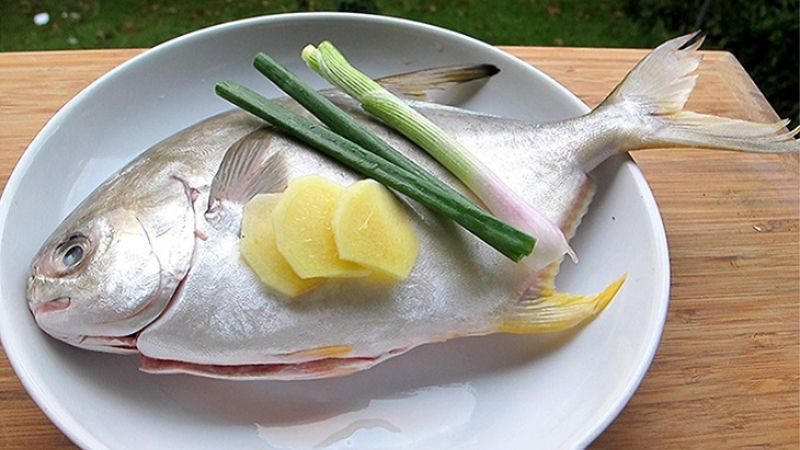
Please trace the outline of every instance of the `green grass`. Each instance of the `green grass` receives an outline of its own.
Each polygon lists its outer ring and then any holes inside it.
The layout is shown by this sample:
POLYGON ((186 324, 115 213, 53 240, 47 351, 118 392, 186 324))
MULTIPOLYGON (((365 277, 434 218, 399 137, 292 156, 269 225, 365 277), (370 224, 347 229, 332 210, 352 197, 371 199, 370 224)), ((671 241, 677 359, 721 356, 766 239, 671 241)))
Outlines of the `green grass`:
POLYGON ((333 11, 359 4, 375 7, 382 14, 408 18, 456 30, 494 44, 630 47, 651 47, 667 37, 666 31, 655 29, 644 29, 622 12, 621 1, 589 2, 582 0, 521 0, 481 1, 477 0, 397 1, 332 0, 326 1, 268 0, 149 1, 127 0, 103 1, 93 0, 31 1, 0 0, 0 51, 90 48, 150 47, 169 39, 203 27, 247 17, 295 11, 333 11), (40 12, 49 12, 50 22, 42 27, 33 24, 33 16, 40 12))
MULTIPOLYGON (((425 22, 458 31, 496 45, 525 45, 652 48, 670 37, 690 31, 695 25, 702 0, 427 0, 47 0, 0 0, 0 51, 143 47, 151 47, 174 37, 205 27, 242 18, 287 12, 310 11, 363 10, 425 22), (33 23, 34 14, 48 12, 51 20, 41 27, 33 23)), ((738 0, 733 7, 726 2, 713 2, 706 25, 710 35, 704 48, 724 48, 734 52, 782 116, 798 120, 797 33, 796 13, 798 0, 738 0), (761 41, 751 41, 757 33, 761 41), (786 43, 779 47, 774 42, 786 43)))
POLYGON ((424 2, 413 1, 391 2, 380 2, 382 12, 444 27, 464 33, 493 44, 504 45, 581 46, 592 47, 653 47, 668 37, 665 31, 656 29, 643 30, 636 22, 629 19, 622 11, 620 1, 589 2, 581 0, 562 1, 512 0, 493 1, 467 0, 441 0, 424 2))

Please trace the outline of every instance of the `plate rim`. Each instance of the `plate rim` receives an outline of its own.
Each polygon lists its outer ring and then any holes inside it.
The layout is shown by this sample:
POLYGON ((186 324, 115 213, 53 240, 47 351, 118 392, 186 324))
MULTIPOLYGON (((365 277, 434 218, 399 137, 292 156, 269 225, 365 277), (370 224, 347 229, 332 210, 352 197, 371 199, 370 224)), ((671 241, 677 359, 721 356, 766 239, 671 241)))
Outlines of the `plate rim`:
MULTIPOLYGON (((295 21, 322 20, 351 20, 378 23, 409 29, 415 29, 435 35, 443 35, 490 50, 499 58, 539 76, 542 81, 548 83, 586 113, 592 111, 583 101, 559 82, 536 67, 492 45, 462 33, 422 22, 391 16, 338 12, 300 12, 257 16, 223 23, 199 29, 165 41, 127 60, 101 75, 77 93, 50 117, 21 155, 10 175, 0 198, 0 237, 5 235, 6 218, 12 205, 10 198, 15 196, 22 178, 54 130, 58 128, 63 117, 71 113, 83 99, 91 95, 98 87, 129 67, 179 45, 184 41, 229 30, 295 21)), ((589 426, 577 439, 580 447, 588 446, 616 419, 638 388, 646 375, 661 341, 668 311, 671 281, 671 274, 666 233, 656 200, 639 167, 625 154, 625 160, 620 168, 630 170, 637 188, 642 191, 648 218, 653 224, 657 232, 654 240, 662 273, 657 275, 665 282, 657 302, 663 306, 657 311, 660 317, 654 328, 643 358, 622 393, 602 418, 589 426)), ((0 340, 11 366, 20 382, 36 404, 56 427, 77 445, 83 448, 104 448, 108 447, 78 421, 41 386, 30 377, 28 369, 18 358, 18 345, 15 337, 6 330, 4 315, 0 314, 0 340)), ((0 282, 0 299, 4 298, 3 287, 0 282)), ((4 250, 0 246, 0 257, 4 250)))

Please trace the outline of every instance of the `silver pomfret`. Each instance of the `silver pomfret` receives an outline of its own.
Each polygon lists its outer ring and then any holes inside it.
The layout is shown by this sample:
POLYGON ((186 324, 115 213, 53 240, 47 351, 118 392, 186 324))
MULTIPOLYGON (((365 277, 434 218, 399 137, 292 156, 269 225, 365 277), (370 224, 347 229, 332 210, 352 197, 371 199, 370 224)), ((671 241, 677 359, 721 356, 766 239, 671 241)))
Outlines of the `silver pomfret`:
MULTIPOLYGON (((263 286, 238 255, 242 204, 213 198, 212 183, 227 171, 225 155, 237 151, 280 160, 280 169, 266 174, 273 188, 301 175, 316 174, 345 185, 361 178, 357 174, 293 140, 276 133, 259 120, 241 111, 231 111, 205 120, 152 147, 102 185, 61 224, 35 258, 28 288, 29 304, 42 330, 70 344, 96 350, 142 354, 142 370, 157 373, 184 372, 216 377, 294 379, 336 376, 364 369, 421 344, 462 336, 506 332, 546 332, 571 326, 595 316, 620 289, 621 280, 594 297, 555 293, 553 281, 559 262, 536 274, 510 261, 462 229, 405 199, 423 250, 408 280, 392 286, 361 279, 337 280, 326 283, 292 303, 263 286)), ((693 72, 699 63, 691 35, 667 42, 651 53, 597 109, 585 116, 553 124, 536 125, 418 101, 413 106, 450 133, 571 237, 591 201, 595 182, 586 174, 609 156, 628 149, 673 146, 702 146, 749 151, 798 151, 795 132, 780 132, 785 123, 759 124, 682 112, 682 108, 694 84, 693 72)), ((399 150, 450 185, 469 195, 461 184, 423 152, 392 131, 360 113, 355 103, 332 91, 328 96, 399 150)), ((420 74, 386 80, 397 90, 419 85, 420 74)), ((441 78, 426 80, 433 86, 441 78)))

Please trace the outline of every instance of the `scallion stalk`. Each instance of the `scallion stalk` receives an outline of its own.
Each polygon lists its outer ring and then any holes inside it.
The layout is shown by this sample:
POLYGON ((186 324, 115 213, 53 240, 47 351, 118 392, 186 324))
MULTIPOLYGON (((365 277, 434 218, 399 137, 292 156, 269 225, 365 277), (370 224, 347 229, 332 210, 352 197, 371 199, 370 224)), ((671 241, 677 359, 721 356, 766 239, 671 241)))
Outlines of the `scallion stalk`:
POLYGON ((332 130, 338 134, 385 159, 409 171, 434 183, 440 184, 455 194, 460 195, 387 143, 361 125, 358 121, 340 108, 323 95, 301 80, 294 74, 268 55, 259 52, 254 59, 253 64, 255 68, 281 89, 332 130))
POLYGON ((362 174, 372 178, 436 211, 455 221, 513 261, 520 261, 532 252, 536 240, 527 234, 499 220, 473 204, 469 206, 458 201, 427 181, 373 153, 328 129, 284 108, 234 81, 218 82, 215 88, 217 94, 239 107, 265 120, 281 131, 309 145, 362 174))
POLYGON ((319 92, 301 80, 297 76, 271 57, 263 53, 258 53, 254 59, 253 64, 255 68, 282 90, 305 108, 333 131, 369 151, 425 180, 433 188, 441 190, 441 194, 450 198, 464 211, 471 213, 479 208, 472 200, 466 197, 436 177, 367 129, 352 116, 340 108, 319 92))
POLYGON ((310 45, 303 49, 302 56, 309 67, 332 84, 343 90, 360 103, 364 110, 398 131, 424 149, 458 178, 499 218, 537 238, 537 250, 525 261, 535 269, 540 269, 557 260, 566 253, 572 254, 566 239, 560 229, 540 212, 517 194, 490 169, 446 132, 410 106, 348 63, 344 56, 327 40, 316 47, 310 45))

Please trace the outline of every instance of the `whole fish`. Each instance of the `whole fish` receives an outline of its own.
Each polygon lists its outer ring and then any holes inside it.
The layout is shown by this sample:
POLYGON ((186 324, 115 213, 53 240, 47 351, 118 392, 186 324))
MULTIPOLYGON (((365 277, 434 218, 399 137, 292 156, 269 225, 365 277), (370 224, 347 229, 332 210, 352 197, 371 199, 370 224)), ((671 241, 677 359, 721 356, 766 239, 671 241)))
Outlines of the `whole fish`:
MULTIPOLYGON (((619 279, 598 295, 584 296, 555 292, 554 279, 560 260, 537 274, 512 262, 475 237, 411 201, 404 199, 420 240, 421 255, 408 279, 392 286, 361 279, 331 280, 291 303, 264 286, 239 257, 239 243, 243 199, 215 198, 218 192, 245 192, 244 186, 260 185, 264 191, 281 190, 289 179, 314 173, 347 186, 360 176, 299 143, 273 131, 261 121, 241 111, 229 111, 196 124, 150 148, 101 185, 61 223, 34 258, 27 290, 28 304, 39 326, 51 336, 80 348, 141 355, 141 370, 154 373, 185 373, 226 378, 306 379, 339 376, 362 370, 423 344, 468 335, 545 332, 567 328, 596 316, 614 296, 623 282, 619 279)), ((691 34, 665 42, 643 59, 601 105, 583 117, 542 125, 481 114, 423 101, 413 101, 413 106, 460 141, 571 237, 591 202, 595 182, 586 174, 611 155, 633 149, 687 146, 761 152, 792 152, 800 150, 795 131, 785 131, 786 121, 764 124, 686 112, 682 109, 695 84, 700 37, 691 34)), ((402 152, 450 185, 469 195, 461 184, 423 152, 397 134, 360 113, 357 105, 341 94, 327 92, 328 97, 402 152)), ((430 88, 490 75, 483 68, 428 70, 384 79, 383 84, 397 92, 412 95, 430 88)), ((299 110, 292 101, 283 104, 299 110)))

